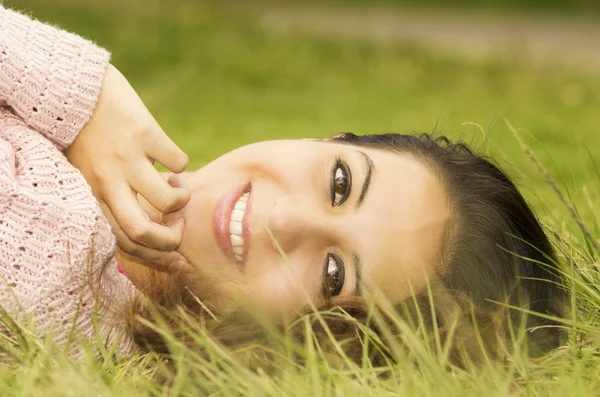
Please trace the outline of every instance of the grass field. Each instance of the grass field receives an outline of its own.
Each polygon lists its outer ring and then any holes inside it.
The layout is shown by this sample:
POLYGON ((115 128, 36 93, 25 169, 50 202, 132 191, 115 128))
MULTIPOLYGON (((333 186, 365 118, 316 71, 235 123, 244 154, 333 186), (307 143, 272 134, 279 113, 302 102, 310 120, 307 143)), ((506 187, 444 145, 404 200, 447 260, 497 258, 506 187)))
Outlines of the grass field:
POLYGON ((259 29, 253 16, 230 6, 178 0, 145 2, 141 1, 10 0, 4 4, 27 10, 34 16, 90 38, 112 51, 112 62, 127 76, 167 133, 190 155, 192 169, 237 146, 265 139, 323 137, 342 131, 371 132, 435 131, 465 140, 491 155, 514 176, 542 219, 587 255, 574 265, 573 286, 577 301, 571 343, 546 358, 534 361, 516 355, 506 364, 489 363, 485 368, 448 371, 437 355, 422 353, 418 369, 409 363, 398 365, 396 378, 379 380, 370 372, 348 374, 316 362, 303 369, 286 368, 277 378, 246 370, 208 342, 203 342, 214 361, 204 362, 182 359, 183 366, 203 366, 202 376, 177 378, 172 390, 166 391, 152 381, 151 357, 105 360, 99 364, 91 358, 74 364, 60 354, 40 352, 34 346, 24 347, 14 360, 0 368, 0 396, 159 395, 197 395, 199 389, 219 395, 378 396, 431 396, 600 395, 600 296, 599 288, 584 280, 600 281, 595 264, 597 252, 587 247, 563 205, 521 147, 505 120, 515 126, 521 139, 535 151, 596 237, 600 234, 596 225, 600 175, 593 159, 600 160, 600 74, 555 68, 536 69, 521 58, 469 61, 411 45, 377 44, 310 38, 287 32, 267 33, 259 29), (581 268, 588 272, 583 276, 577 273, 581 268))

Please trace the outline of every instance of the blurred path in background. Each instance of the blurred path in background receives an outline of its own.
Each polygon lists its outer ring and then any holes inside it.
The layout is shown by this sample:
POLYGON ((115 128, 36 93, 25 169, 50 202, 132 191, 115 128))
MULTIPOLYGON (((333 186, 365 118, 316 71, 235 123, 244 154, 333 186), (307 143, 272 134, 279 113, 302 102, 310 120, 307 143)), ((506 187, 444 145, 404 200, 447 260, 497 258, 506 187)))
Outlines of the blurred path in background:
POLYGON ((404 10, 392 7, 369 6, 302 4, 283 5, 272 3, 245 3, 244 7, 256 13, 263 28, 275 32, 294 30, 323 36, 386 42, 404 42, 422 44, 434 49, 472 58, 507 56, 539 65, 562 65, 600 72, 600 18, 582 15, 567 15, 487 14, 432 10, 404 10))

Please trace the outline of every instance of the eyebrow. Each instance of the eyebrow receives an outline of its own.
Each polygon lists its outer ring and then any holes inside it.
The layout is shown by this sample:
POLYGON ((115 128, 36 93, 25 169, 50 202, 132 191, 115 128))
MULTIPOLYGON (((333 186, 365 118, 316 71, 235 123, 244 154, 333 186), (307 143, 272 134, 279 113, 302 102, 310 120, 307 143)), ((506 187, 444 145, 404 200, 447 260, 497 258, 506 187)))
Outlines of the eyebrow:
POLYGON ((374 164, 371 158, 365 153, 359 150, 358 152, 363 155, 363 158, 365 162, 366 172, 365 178, 363 182, 359 196, 356 202, 356 208, 359 208, 363 202, 368 192, 374 167, 374 164))
POLYGON ((359 256, 356 252, 353 252, 353 260, 355 275, 355 279, 354 288, 351 294, 351 296, 360 296, 361 292, 360 288, 362 275, 362 267, 359 256))
MULTIPOLYGON (((375 168, 374 164, 371 158, 365 153, 359 150, 358 151, 363 157, 366 169, 365 176, 361 189, 359 196, 356 202, 356 209, 360 208, 369 190, 370 185, 374 168, 375 168)), ((360 287, 362 275, 362 267, 361 263, 360 258, 356 252, 353 252, 353 260, 355 276, 355 281, 352 296, 360 296, 361 292, 360 287)))

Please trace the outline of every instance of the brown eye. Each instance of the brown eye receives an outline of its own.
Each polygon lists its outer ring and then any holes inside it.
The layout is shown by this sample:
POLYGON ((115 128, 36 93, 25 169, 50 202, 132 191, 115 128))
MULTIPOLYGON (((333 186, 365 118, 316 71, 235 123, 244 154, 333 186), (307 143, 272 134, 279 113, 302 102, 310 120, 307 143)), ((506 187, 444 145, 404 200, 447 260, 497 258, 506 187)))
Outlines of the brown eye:
POLYGON ((348 185, 346 177, 343 175, 341 169, 339 169, 335 172, 341 174, 339 175, 336 174, 335 183, 335 193, 343 196, 346 193, 348 185))
POLYGON ((338 160, 335 165, 333 171, 332 177, 331 196, 332 204, 334 207, 342 204, 348 197, 350 193, 351 187, 351 177, 350 172, 348 166, 344 163, 342 161, 338 160))
POLYGON ((341 291, 344 284, 345 274, 345 268, 341 259, 335 255, 331 254, 327 254, 324 269, 323 294, 328 298, 337 296, 341 291))

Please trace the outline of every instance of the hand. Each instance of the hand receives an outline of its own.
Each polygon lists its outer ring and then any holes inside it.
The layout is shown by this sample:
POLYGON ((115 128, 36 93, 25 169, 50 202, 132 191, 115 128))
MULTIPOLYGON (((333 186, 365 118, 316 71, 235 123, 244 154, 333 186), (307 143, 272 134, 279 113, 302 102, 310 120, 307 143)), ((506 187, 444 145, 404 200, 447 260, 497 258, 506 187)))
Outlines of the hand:
POLYGON ((110 223, 119 247, 125 252, 144 260, 159 270, 169 270, 173 268, 184 266, 187 262, 181 254, 175 251, 181 242, 184 224, 182 218, 170 222, 168 226, 153 222, 136 199, 138 193, 159 211, 166 214, 181 209, 190 200, 190 193, 183 183, 182 178, 176 175, 165 181, 152 164, 157 161, 176 174, 184 171, 188 163, 188 158, 165 134, 123 75, 110 64, 104 78, 100 96, 90 120, 66 152, 68 160, 82 172, 110 223))

